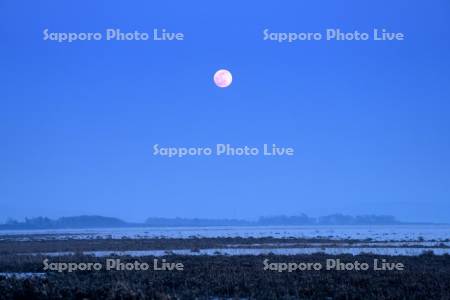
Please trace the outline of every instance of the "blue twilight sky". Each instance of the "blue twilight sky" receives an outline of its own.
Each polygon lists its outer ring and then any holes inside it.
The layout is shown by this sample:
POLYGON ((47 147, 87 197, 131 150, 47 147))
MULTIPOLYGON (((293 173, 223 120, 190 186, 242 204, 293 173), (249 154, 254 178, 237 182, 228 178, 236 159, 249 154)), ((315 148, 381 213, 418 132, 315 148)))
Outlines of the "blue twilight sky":
POLYGON ((209 1, 204 3, 188 1, 43 1, 0 0, 0 221, 41 215, 52 217, 92 214, 115 216, 138 222, 150 216, 212 217, 252 218, 263 215, 306 213, 315 216, 339 212, 347 214, 392 214, 403 220, 450 222, 450 2, 446 0, 416 1, 407 0, 393 1, 209 1), (196 157, 172 159, 152 155, 152 145, 179 146, 213 146, 217 143, 260 147, 265 143, 295 147, 295 157, 196 157), (328 28, 340 28, 344 31, 371 32, 375 28, 404 33, 407 40, 392 42, 363 42, 307 41, 288 44, 264 41, 262 32, 266 28, 274 32, 322 32, 328 28), (185 40, 181 42, 129 41, 100 41, 65 43, 42 41, 45 28, 52 32, 104 32, 108 27, 149 32, 156 28, 185 33, 185 40), (228 89, 219 89, 212 83, 212 76, 219 67, 232 70, 234 82, 228 89))

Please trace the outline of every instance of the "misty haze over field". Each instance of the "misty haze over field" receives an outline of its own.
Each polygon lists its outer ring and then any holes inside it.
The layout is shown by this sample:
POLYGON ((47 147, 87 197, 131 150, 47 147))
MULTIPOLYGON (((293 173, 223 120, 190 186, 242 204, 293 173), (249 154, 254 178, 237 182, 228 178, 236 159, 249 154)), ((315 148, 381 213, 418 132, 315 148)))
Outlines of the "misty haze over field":
POLYGON ((117 218, 98 216, 87 216, 65 217, 56 219, 52 219, 45 217, 27 218, 23 221, 19 221, 12 219, 7 220, 4 224, 0 224, 0 230, 5 229, 59 229, 82 228, 110 228, 133 227, 195 227, 228 226, 308 226, 325 225, 329 226, 338 225, 345 225, 349 226, 358 225, 399 225, 416 224, 414 223, 407 223, 399 221, 392 216, 378 216, 374 215, 352 216, 336 214, 314 218, 303 214, 296 216, 281 216, 261 217, 254 221, 237 219, 206 219, 196 218, 192 219, 186 218, 157 218, 153 217, 149 218, 144 222, 127 222, 117 218))

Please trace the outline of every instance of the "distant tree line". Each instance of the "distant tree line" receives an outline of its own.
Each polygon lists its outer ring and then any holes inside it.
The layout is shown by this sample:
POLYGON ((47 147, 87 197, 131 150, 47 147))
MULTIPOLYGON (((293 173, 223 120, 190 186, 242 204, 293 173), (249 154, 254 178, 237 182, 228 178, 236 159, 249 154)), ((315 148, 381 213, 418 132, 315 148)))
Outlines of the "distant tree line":
POLYGON ((306 214, 301 214, 296 216, 287 216, 283 215, 279 216, 273 216, 261 217, 255 221, 250 221, 234 219, 199 219, 177 218, 150 218, 144 223, 148 226, 162 227, 169 226, 289 226, 312 225, 379 225, 402 224, 402 222, 398 221, 393 216, 379 215, 368 215, 354 216, 339 214, 335 214, 316 218, 307 216, 306 214))
POLYGON ((315 225, 384 225, 403 224, 392 216, 380 215, 367 215, 353 216, 340 214, 336 214, 319 217, 310 217, 304 214, 294 216, 271 216, 261 217, 255 221, 242 220, 238 219, 212 219, 190 218, 163 218, 157 217, 149 218, 143 223, 130 223, 117 218, 98 216, 86 216, 64 217, 55 220, 44 217, 27 218, 22 222, 10 219, 4 224, 0 224, 0 230, 29 229, 64 229, 87 228, 100 228, 135 227, 139 226, 146 227, 196 227, 219 226, 292 226, 315 225))
POLYGON ((26 218, 22 223, 16 220, 10 219, 4 224, 0 225, 0 230, 3 229, 62 229, 102 227, 122 227, 131 225, 131 223, 128 223, 117 218, 98 216, 77 216, 73 217, 64 217, 54 220, 46 217, 26 218))

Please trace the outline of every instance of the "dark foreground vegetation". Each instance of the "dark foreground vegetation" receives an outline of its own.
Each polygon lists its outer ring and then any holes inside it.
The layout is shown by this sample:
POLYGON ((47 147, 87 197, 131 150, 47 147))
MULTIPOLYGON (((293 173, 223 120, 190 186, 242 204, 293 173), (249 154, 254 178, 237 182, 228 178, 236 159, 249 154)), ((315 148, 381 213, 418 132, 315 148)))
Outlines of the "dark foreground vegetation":
MULTIPOLYGON (((342 262, 367 262, 371 265, 375 257, 403 263, 407 268, 403 271, 327 271, 306 271, 282 272, 263 270, 263 259, 268 259, 272 262, 322 262, 333 257, 323 254, 309 255, 281 256, 270 255, 260 256, 166 256, 167 261, 184 263, 184 271, 79 271, 71 273, 48 273, 46 278, 17 279, 0 276, 0 299, 227 299, 416 299, 450 299, 450 256, 423 255, 414 257, 401 256, 391 257, 383 257, 366 254, 357 256, 345 255, 338 256, 342 262)), ((3 254, 0 258, 0 272, 43 272, 43 261, 46 257, 25 255, 3 254)), ((99 262, 104 264, 106 258, 97 258, 85 256, 50 257, 51 262, 99 262)), ((123 261, 145 261, 152 264, 154 257, 133 258, 119 257, 123 261)))

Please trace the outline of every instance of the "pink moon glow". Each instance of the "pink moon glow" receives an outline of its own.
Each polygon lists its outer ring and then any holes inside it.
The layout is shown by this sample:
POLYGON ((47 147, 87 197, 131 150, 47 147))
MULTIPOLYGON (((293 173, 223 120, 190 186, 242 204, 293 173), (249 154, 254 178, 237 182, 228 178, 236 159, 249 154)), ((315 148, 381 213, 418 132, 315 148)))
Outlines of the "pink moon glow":
POLYGON ((232 82, 232 77, 231 73, 228 70, 224 69, 220 69, 222 70, 218 70, 214 75, 214 81, 217 86, 223 88, 228 87, 232 82))

